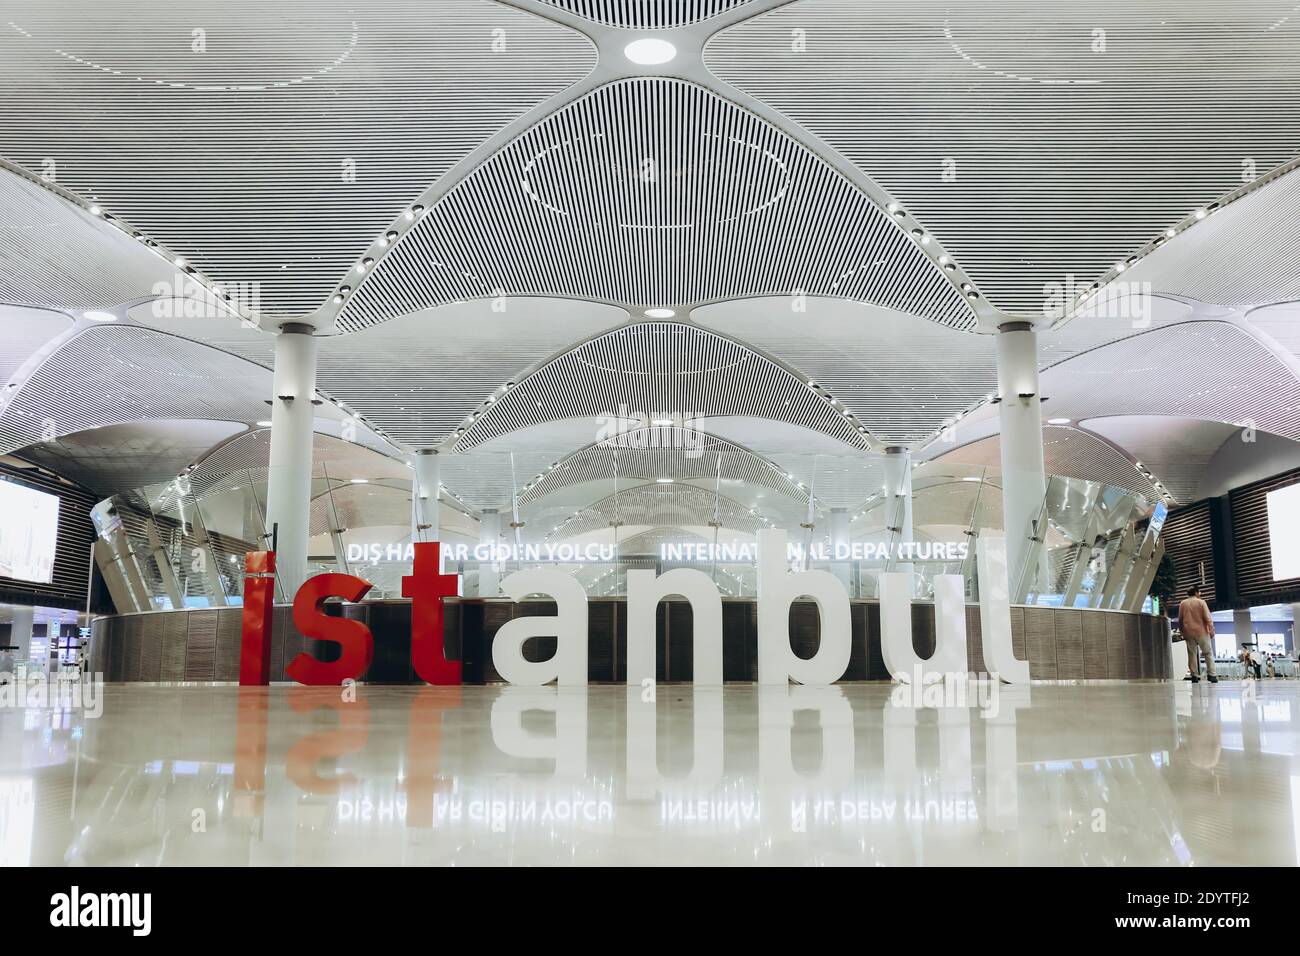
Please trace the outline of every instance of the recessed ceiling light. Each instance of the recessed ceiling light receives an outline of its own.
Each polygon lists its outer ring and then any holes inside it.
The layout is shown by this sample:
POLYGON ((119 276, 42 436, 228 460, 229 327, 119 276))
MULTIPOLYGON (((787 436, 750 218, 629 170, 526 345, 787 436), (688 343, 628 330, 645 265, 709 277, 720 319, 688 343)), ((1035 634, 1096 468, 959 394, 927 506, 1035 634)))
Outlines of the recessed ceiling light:
POLYGON ((675 479, 671 478, 656 478, 657 483, 664 484, 673 483, 675 479))
POLYGON ((262 428, 267 428, 272 427, 272 422, 268 420, 263 420, 255 423, 257 427, 262 428))
POLYGON ((1195 210, 1194 216, 1198 220, 1203 220, 1207 215, 1207 210, 1203 208, 1199 208, 1195 210))
POLYGON ((117 316, 110 312, 97 310, 91 310, 83 313, 84 318, 97 322, 111 322, 116 321, 117 316))
POLYGON ((650 318, 661 319, 671 318, 675 316, 675 310, 664 308, 652 308, 645 311, 645 315, 650 318))
POLYGON ((659 65, 670 62, 676 55, 676 47, 668 41, 658 38, 648 37, 633 41, 625 46, 624 51, 625 55, 630 61, 639 65, 659 65))
POLYGON ((350 483, 355 484, 367 484, 369 479, 359 478, 350 479, 350 483))
POLYGON ((961 480, 965 482, 980 482, 982 479, 976 476, 964 476, 961 480))
POLYGON ((653 425, 658 426, 672 426, 675 422, 671 419, 654 419, 652 422, 653 425))
POLYGON ((1067 425, 1071 423, 1071 418, 1048 418, 1048 424, 1055 425, 1067 425))

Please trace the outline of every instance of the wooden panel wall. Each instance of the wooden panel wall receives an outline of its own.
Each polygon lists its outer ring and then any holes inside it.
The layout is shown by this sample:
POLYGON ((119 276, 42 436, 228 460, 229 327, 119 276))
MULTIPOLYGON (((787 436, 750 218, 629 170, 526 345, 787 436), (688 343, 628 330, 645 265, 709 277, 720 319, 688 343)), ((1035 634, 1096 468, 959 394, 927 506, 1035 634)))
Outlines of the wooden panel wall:
MULTIPOLYGON (((1034 680, 1131 679, 1171 679, 1172 649, 1166 622, 1161 618, 1107 611, 1028 607, 1012 609, 1013 648, 1020 659, 1028 658, 1034 680)), ((93 624, 90 657, 93 667, 111 681, 235 681, 238 676, 240 608, 168 612, 99 619, 93 624)), ((449 657, 463 655, 465 683, 494 683, 502 680, 491 663, 491 643, 500 627, 516 616, 555 614, 549 602, 466 601, 447 605, 446 638, 449 657)), ((374 683, 409 683, 417 681, 410 664, 410 605, 399 601, 331 608, 332 612, 367 622, 376 636, 376 655, 365 680, 374 683)), ((622 601, 594 599, 589 608, 589 679, 595 683, 626 680, 626 606, 622 601)), ((692 616, 686 601, 662 601, 657 613, 657 672, 661 681, 690 681, 693 674, 692 616)), ((753 601, 723 602, 724 680, 753 682, 757 675, 757 612, 753 601)), ((852 607, 853 646, 845 680, 888 680, 880 648, 880 613, 876 603, 855 602, 852 607)), ((272 680, 286 681, 285 668, 299 652, 309 651, 324 660, 337 659, 337 646, 305 639, 293 626, 289 607, 275 609, 272 642, 272 680)), ((799 602, 791 608, 791 643, 797 654, 812 655, 819 643, 819 620, 812 602, 799 602)), ((967 607, 967 662, 974 674, 986 671, 978 607, 967 607)), ((922 655, 934 652, 933 606, 913 605, 913 645, 922 655)), ((538 637, 525 642, 525 657, 542 661, 555 651, 554 637, 538 637)))

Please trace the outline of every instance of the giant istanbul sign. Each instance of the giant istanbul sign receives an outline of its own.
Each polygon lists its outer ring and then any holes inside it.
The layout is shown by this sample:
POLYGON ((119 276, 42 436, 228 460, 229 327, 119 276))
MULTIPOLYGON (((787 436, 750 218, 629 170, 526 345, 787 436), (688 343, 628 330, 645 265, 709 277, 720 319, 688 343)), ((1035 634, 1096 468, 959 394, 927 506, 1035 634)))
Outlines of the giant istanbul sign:
MULTIPOLYGON (((849 664, 852 638, 849 595, 841 581, 827 570, 791 570, 785 531, 764 529, 757 535, 757 667, 759 684, 829 685, 842 677, 849 664), (789 632, 790 603, 802 598, 814 600, 820 616, 820 641, 815 655, 804 659, 793 652, 789 632)), ((517 602, 538 594, 555 601, 556 614, 513 618, 498 630, 492 645, 492 662, 503 680, 520 685, 586 685, 588 678, 588 608, 586 591, 574 575, 559 569, 530 569, 511 574, 500 583, 504 595, 517 602), (529 638, 557 637, 555 654, 543 661, 527 661, 522 647, 529 638)), ((695 685, 721 685, 723 678, 722 605, 720 592, 705 572, 680 567, 660 574, 650 570, 627 571, 627 683, 637 685, 655 678, 655 613, 660 600, 676 595, 690 602, 694 621, 693 657, 695 685)), ((884 663, 895 680, 928 682, 967 673, 965 578, 959 574, 934 577, 936 648, 929 658, 921 659, 913 647, 911 619, 912 575, 903 571, 880 574, 881 642, 884 663)), ((305 685, 338 685, 364 676, 373 659, 374 636, 364 623, 327 614, 322 605, 331 598, 358 602, 373 585, 351 574, 328 573, 311 578, 298 590, 293 603, 294 626, 307 638, 338 643, 342 654, 329 663, 302 652, 285 669, 290 678, 305 685)), ((443 599, 458 595, 458 575, 442 573, 439 543, 415 544, 412 574, 403 578, 403 595, 412 601, 411 660, 417 676, 433 685, 460 684, 461 664, 444 655, 443 599)), ((983 654, 992 677, 1012 684, 1029 682, 1028 663, 1013 656, 1006 551, 1003 538, 979 540, 977 555, 983 654)), ((240 684, 263 685, 269 682, 275 554, 257 551, 249 555, 243 608, 240 684)))

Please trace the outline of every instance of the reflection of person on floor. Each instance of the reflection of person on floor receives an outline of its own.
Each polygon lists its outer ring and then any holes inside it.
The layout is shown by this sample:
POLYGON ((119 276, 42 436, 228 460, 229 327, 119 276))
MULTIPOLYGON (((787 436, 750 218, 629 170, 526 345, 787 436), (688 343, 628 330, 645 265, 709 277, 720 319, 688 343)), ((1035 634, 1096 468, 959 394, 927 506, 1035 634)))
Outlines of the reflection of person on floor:
POLYGON ((1212 638, 1215 632, 1211 613, 1206 602, 1199 597, 1200 589, 1193 585, 1188 591, 1188 595, 1179 605, 1179 618, 1180 630, 1187 647, 1188 663, 1190 679, 1193 683, 1199 682, 1200 667, 1197 658, 1198 648, 1205 659, 1209 681, 1217 683, 1213 653, 1212 638))
POLYGON ((14 668, 14 657, 12 651, 8 648, 0 649, 0 685, 8 683, 14 668))
POLYGON ((1212 695, 1197 695, 1192 697, 1190 719, 1183 725, 1175 758, 1182 754, 1196 767, 1208 770, 1217 766, 1221 758, 1222 744, 1222 734, 1218 711, 1217 699, 1212 695))

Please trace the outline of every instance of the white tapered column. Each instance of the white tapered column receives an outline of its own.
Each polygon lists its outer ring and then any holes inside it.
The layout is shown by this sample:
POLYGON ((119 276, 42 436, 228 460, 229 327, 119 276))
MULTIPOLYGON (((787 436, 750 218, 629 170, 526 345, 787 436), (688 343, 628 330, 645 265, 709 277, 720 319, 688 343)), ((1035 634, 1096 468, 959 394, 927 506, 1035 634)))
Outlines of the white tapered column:
MULTIPOLYGON (((311 499, 312 457, 317 344, 311 326, 292 323, 282 326, 276 341, 267 501, 267 535, 274 533, 277 552, 277 570, 283 599, 291 599, 306 577, 309 539, 309 520, 311 499)), ((272 547, 268 536, 267 547, 272 547)))
MULTIPOLYGON (((886 503, 886 513, 890 539, 896 549, 913 542, 912 477, 910 450, 900 446, 885 448, 884 470, 886 503)), ((915 583, 912 578, 914 567, 910 561, 899 561, 899 555, 895 552, 893 567, 894 571, 908 575, 908 579, 912 584, 911 590, 915 591, 915 583)))
POLYGON ((1011 322, 1000 326, 997 338, 998 379, 1004 524, 1013 603, 1025 598, 1018 586, 1027 562, 1036 561, 1040 550, 1031 539, 1034 535, 1033 523, 1040 515, 1046 492, 1036 333, 1029 322, 1011 322))
POLYGON ((853 595, 853 585, 850 524, 853 516, 846 508, 831 508, 829 517, 830 525, 831 564, 832 572, 849 588, 851 598, 853 595))
POLYGON ((440 542, 440 461, 437 450, 421 448, 413 457, 414 472, 413 491, 413 529, 412 540, 416 542, 440 542))
MULTIPOLYGON (((499 564, 493 560, 479 561, 478 582, 480 597, 499 597, 500 587, 499 564)), ((499 543, 501 523, 501 515, 497 510, 487 509, 482 512, 480 519, 480 544, 495 549, 499 543)))

